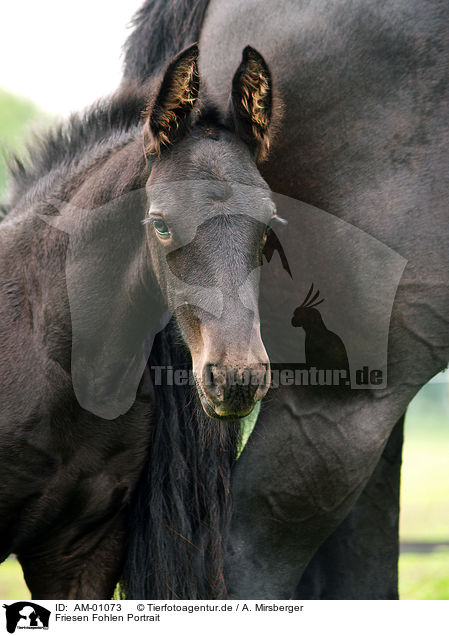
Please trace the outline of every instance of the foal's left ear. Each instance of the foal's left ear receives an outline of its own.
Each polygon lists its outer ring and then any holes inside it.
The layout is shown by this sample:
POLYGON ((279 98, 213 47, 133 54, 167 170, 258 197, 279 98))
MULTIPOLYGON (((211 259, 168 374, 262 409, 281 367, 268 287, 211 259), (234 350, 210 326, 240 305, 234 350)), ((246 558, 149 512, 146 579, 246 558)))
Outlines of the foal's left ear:
POLYGON ((231 105, 231 113, 237 133, 253 152, 257 161, 263 161, 268 154, 269 142, 269 128, 272 112, 272 83, 270 71, 263 57, 254 48, 247 46, 243 51, 241 64, 237 70, 232 82, 231 105))
POLYGON ((197 44, 193 44, 174 57, 167 67, 157 95, 144 114, 145 120, 144 132, 145 136, 145 147, 147 152, 160 154, 161 146, 171 144, 181 135, 198 96, 199 88, 198 57, 199 53, 197 44))

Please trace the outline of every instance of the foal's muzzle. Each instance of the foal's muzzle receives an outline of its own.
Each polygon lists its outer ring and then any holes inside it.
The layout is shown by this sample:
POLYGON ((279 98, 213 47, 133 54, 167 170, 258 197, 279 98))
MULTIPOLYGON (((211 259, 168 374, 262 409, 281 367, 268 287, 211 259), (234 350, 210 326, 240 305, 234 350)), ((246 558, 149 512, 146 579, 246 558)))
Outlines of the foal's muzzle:
POLYGON ((257 402, 266 395, 271 382, 270 366, 268 361, 247 367, 227 367, 222 365, 210 363, 204 365, 201 379, 198 383, 198 388, 203 407, 207 414, 215 418, 231 420, 241 418, 249 414, 257 402))

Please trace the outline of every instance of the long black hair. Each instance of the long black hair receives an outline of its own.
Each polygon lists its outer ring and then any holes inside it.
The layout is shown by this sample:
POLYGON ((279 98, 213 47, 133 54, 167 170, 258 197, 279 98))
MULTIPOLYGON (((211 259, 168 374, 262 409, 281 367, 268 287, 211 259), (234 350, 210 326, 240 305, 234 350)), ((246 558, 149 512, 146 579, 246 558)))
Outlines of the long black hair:
MULTIPOLYGON (((170 386, 164 383, 155 387, 157 400, 157 415, 146 465, 135 492, 130 511, 128 545, 122 579, 122 591, 127 598, 189 599, 218 598, 225 594, 223 575, 224 551, 231 510, 230 489, 230 475, 239 439, 239 424, 211 420, 202 409, 194 386, 170 386)), ((124 86, 129 80, 143 83, 160 72, 170 58, 188 45, 198 40, 209 0, 146 0, 133 21, 134 28, 125 45, 124 86)), ((190 357, 172 322, 155 340, 149 363, 151 367, 171 365, 176 368, 189 368, 190 357)))
MULTIPOLYGON (((147 462, 135 491, 130 513, 127 551, 121 586, 123 596, 132 599, 191 599, 222 598, 226 593, 223 575, 224 551, 231 511, 230 488, 231 467, 235 457, 239 436, 239 423, 220 422, 209 418, 201 408, 195 386, 172 386, 163 382, 155 386, 157 401, 157 414, 147 462)), ((156 337, 150 358, 150 367, 186 369, 190 366, 189 355, 176 332, 175 324, 171 324, 156 337)))
MULTIPOLYGON (((208 418, 202 409, 195 386, 171 386, 164 383, 155 387, 157 402, 156 420, 146 465, 134 494, 130 513, 128 543, 121 588, 127 598, 189 599, 220 598, 226 593, 223 575, 224 551, 231 510, 230 489, 231 466, 236 455, 240 427, 237 423, 219 422, 208 418)), ((173 55, 198 39, 209 0, 146 0, 133 21, 134 28, 125 45, 124 87, 129 80, 142 84, 159 73, 173 55)), ((149 365, 189 369, 191 363, 188 351, 182 343, 173 322, 155 339, 149 365)))

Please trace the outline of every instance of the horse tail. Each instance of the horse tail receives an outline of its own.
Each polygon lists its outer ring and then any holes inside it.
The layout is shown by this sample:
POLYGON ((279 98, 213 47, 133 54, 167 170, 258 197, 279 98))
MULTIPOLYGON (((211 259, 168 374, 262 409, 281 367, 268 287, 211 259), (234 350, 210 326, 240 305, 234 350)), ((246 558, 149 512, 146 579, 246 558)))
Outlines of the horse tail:
MULTIPOLYGON (((236 455, 239 433, 239 424, 212 420, 205 415, 200 405, 195 388, 191 386, 170 386, 164 382, 155 387, 157 399, 157 414, 147 462, 135 491, 131 506, 127 551, 121 585, 123 597, 131 599, 195 599, 222 598, 226 593, 223 574, 225 544, 230 520, 230 481, 231 467, 236 455)), ((155 340, 150 360, 150 368, 172 366, 176 369, 189 364, 189 358, 170 325, 155 340)))
POLYGON ((173 56, 187 46, 198 40, 201 28, 209 0, 147 0, 133 18, 133 30, 126 42, 124 48, 125 55, 124 74, 124 80, 136 80, 142 83, 160 71, 173 56))

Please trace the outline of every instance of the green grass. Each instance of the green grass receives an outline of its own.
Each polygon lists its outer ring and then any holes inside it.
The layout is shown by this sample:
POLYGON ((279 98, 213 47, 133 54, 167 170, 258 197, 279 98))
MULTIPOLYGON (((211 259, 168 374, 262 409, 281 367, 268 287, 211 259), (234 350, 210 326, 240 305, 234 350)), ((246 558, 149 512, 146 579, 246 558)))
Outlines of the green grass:
POLYGON ((22 571, 20 565, 16 559, 10 558, 1 565, 0 566, 0 599, 10 600, 25 600, 30 598, 30 593, 24 581, 22 571))
POLYGON ((404 600, 418 599, 423 600, 445 600, 449 599, 449 551, 437 552, 429 554, 411 554, 409 553, 401 555, 399 562, 399 588, 400 598, 404 600))
POLYGON ((424 387, 412 402, 408 410, 406 419, 401 490, 401 518, 400 531, 402 540, 437 541, 449 541, 449 388, 447 383, 433 382, 424 387))
MULTIPOLYGON (((447 383, 440 382, 427 384, 412 402, 408 410, 406 419, 401 490, 401 506, 400 533, 402 541, 415 541, 426 542, 449 541, 449 392, 447 383)), ((400 598, 429 600, 436 599, 449 599, 449 551, 437 551, 432 553, 416 554, 407 553, 401 555, 399 563, 400 598)))
POLYGON ((400 525, 401 539, 409 541, 449 541, 449 425, 447 432, 411 433, 405 437, 401 493, 401 516, 400 525))

